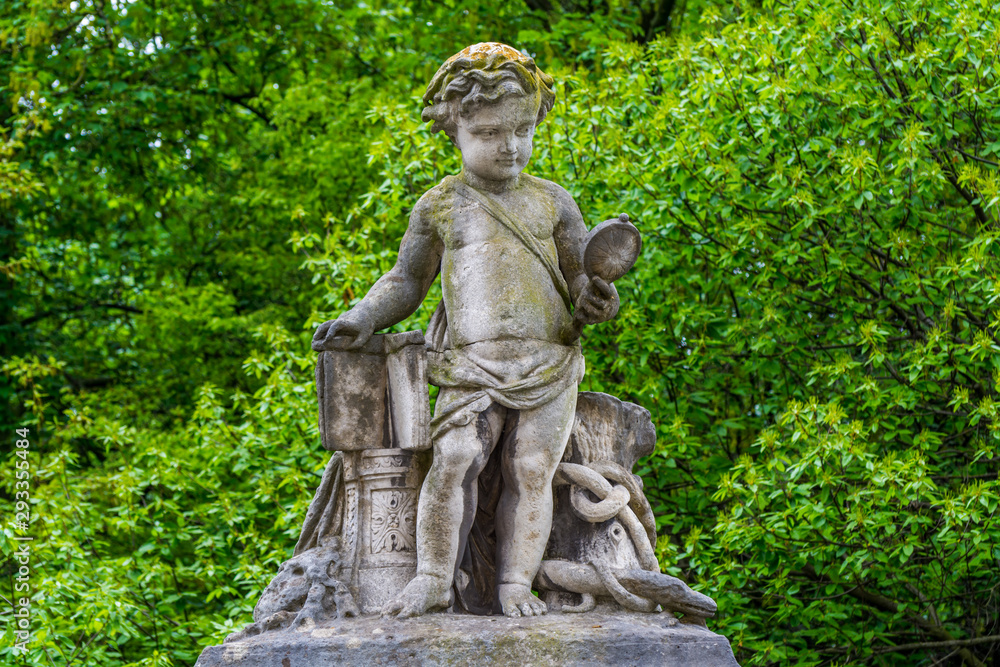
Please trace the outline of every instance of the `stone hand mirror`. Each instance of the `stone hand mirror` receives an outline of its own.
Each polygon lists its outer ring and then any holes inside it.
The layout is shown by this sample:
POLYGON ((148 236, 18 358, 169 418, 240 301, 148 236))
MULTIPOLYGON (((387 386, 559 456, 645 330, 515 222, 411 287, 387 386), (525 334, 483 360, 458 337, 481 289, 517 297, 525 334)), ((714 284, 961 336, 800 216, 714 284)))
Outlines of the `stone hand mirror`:
POLYGON ((616 281, 627 273, 635 263, 641 250, 641 236, 635 226, 630 222, 628 214, 621 214, 618 218, 607 220, 597 225, 586 237, 584 252, 584 269, 589 278, 598 277, 609 283, 616 281))

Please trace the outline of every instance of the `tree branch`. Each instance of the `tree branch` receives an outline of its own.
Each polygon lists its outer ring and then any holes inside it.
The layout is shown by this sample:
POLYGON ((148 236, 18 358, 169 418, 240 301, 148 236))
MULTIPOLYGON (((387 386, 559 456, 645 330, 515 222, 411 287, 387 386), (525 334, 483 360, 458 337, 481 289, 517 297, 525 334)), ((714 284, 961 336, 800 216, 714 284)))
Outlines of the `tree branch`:
POLYGON ((951 647, 969 646, 981 644, 994 643, 1000 644, 1000 635, 992 635, 983 637, 963 639, 947 640, 935 642, 919 642, 887 647, 881 647, 877 649, 877 653, 886 653, 907 651, 925 649, 935 649, 951 647))
POLYGON ((65 308, 53 309, 32 315, 18 323, 22 327, 27 326, 36 322, 54 315, 76 312, 92 308, 119 310, 125 312, 137 314, 144 314, 144 310, 125 304, 103 303, 96 302, 94 303, 84 304, 65 308))
MULTIPOLYGON (((850 591, 850 595, 868 606, 893 614, 899 613, 898 603, 883 595, 869 591, 859 584, 850 591)), ((959 645, 948 643, 964 641, 954 639, 943 626, 934 623, 920 616, 908 616, 908 620, 945 644, 952 645, 959 645)), ((805 576, 814 581, 837 585, 846 588, 850 587, 845 583, 834 581, 819 574, 812 565, 807 565, 802 569, 805 576)), ((973 653, 963 646, 958 652, 963 660, 975 667, 987 667, 973 653)), ((899 647, 887 647, 895 651, 900 650, 899 647)))

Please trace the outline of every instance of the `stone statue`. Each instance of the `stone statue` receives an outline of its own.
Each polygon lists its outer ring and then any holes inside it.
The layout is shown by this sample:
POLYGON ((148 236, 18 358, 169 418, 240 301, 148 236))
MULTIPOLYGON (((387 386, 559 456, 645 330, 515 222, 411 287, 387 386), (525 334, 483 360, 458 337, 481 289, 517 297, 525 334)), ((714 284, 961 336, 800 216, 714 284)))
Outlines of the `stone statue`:
POLYGON ((496 513, 497 597, 501 611, 510 617, 544 614, 546 604, 531 594, 531 585, 542 560, 552 520, 552 480, 570 435, 584 364, 578 341, 579 325, 607 321, 618 312, 618 299, 614 287, 598 277, 588 278, 583 269, 583 242, 588 232, 579 209, 567 192, 554 183, 522 173, 531 156, 534 131, 553 105, 552 79, 539 70, 531 59, 503 44, 482 44, 465 49, 442 65, 426 91, 423 118, 448 135, 462 154, 463 170, 426 193, 415 205, 394 268, 377 282, 357 306, 317 330, 312 347, 321 351, 340 336, 349 350, 363 346, 373 333, 410 316, 420 305, 436 275, 441 274, 443 301, 438 323, 443 344, 430 355, 429 379, 441 387, 432 424, 433 463, 421 489, 417 518, 417 576, 384 611, 405 617, 451 606, 454 571, 477 506, 477 480, 497 444, 509 433, 500 464, 505 485, 496 513))
POLYGON ((715 602, 658 570, 655 519, 633 465, 654 450, 655 432, 648 410, 603 394, 577 391, 585 369, 579 340, 584 327, 614 318, 620 305, 614 282, 632 267, 642 247, 639 232, 624 213, 588 231, 578 206, 560 185, 523 173, 531 155, 534 132, 554 105, 553 81, 526 55, 501 43, 470 45, 444 63, 427 87, 422 118, 449 137, 462 155, 463 169, 427 192, 414 206, 395 264, 353 309, 318 327, 311 346, 320 353, 316 371, 322 445, 333 453, 306 517, 293 557, 285 562, 255 607, 253 623, 202 654, 198 667, 235 663, 248 665, 283 664, 450 664, 489 660, 498 664, 557 663, 736 665, 728 642, 706 630, 705 619, 716 614, 715 602), (374 334, 414 314, 440 273, 443 296, 425 333, 374 334), (505 614, 507 626, 483 624, 476 617, 505 614), (432 418, 427 383, 440 387, 432 418), (518 646, 505 658, 497 647, 518 646), (419 617, 402 624, 387 619, 419 617), (567 640, 550 642, 547 632, 567 640))

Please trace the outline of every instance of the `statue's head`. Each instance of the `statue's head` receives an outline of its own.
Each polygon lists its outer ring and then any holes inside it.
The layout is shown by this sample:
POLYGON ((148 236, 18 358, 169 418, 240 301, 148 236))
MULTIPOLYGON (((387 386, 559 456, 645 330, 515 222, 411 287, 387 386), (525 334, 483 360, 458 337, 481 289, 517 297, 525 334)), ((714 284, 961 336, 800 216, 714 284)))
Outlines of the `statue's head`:
POLYGON ((424 122, 434 121, 433 131, 442 131, 454 140, 457 122, 461 116, 489 104, 497 102, 510 95, 533 97, 538 101, 536 125, 542 122, 554 103, 553 79, 538 68, 532 58, 507 45, 495 42, 484 42, 467 47, 447 60, 439 69, 429 84, 423 97, 425 105, 422 115, 424 122))
POLYGON ((544 119, 554 102, 553 79, 538 69, 533 59, 507 45, 491 42, 469 46, 447 60, 439 69, 431 81, 423 98, 425 106, 421 117, 426 121, 434 121, 433 131, 444 131, 462 151, 465 168, 488 180, 502 180, 515 176, 524 168, 530 155, 535 127, 544 119))

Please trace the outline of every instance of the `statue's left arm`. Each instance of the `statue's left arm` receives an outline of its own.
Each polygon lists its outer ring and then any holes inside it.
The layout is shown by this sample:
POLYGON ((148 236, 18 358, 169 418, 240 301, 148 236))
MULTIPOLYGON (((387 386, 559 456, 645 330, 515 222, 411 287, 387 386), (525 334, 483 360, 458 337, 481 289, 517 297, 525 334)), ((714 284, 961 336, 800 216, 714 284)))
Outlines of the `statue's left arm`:
POLYGON ((588 232, 579 208, 568 192, 558 185, 549 184, 556 206, 558 218, 554 233, 554 238, 559 259, 559 266, 567 282, 575 309, 575 317, 584 324, 595 324, 615 318, 619 308, 619 299, 615 286, 598 277, 591 278, 586 275, 583 265, 584 244, 588 232))

